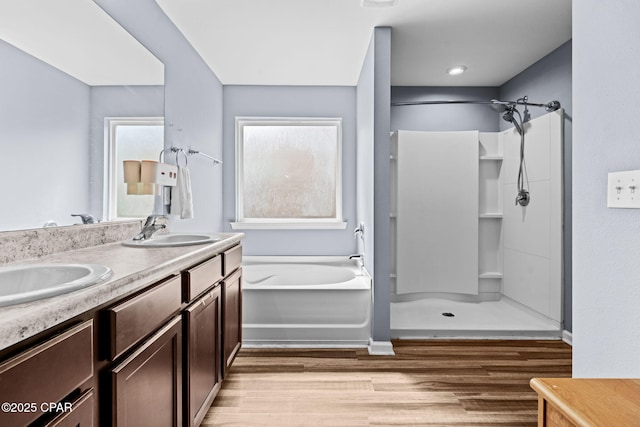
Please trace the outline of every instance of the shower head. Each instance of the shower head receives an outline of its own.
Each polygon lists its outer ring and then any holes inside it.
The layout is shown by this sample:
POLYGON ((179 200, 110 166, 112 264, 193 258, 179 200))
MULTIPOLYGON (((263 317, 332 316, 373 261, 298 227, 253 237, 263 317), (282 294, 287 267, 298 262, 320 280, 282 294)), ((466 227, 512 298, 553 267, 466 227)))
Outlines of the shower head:
POLYGON ((556 100, 557 101, 552 101, 544 105, 545 110, 548 112, 550 112, 558 110, 561 106, 560 102, 556 100))
POLYGON ((518 116, 522 120, 518 111, 515 107, 516 106, 509 106, 506 111, 504 115, 502 116, 504 120, 513 124, 518 134, 522 135, 522 129, 520 125, 514 116, 514 111, 518 116))
POLYGON ((505 102, 494 99, 492 99, 490 104, 489 105, 490 108, 494 111, 499 113, 507 111, 509 108, 510 104, 509 104, 505 102))

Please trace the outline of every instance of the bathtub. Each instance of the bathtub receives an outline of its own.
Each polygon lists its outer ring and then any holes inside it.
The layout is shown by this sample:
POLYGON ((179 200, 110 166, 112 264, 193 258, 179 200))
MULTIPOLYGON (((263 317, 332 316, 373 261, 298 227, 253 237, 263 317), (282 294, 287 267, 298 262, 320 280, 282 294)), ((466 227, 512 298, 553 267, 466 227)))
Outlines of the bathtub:
POLYGON ((270 257, 244 256, 243 261, 243 346, 353 347, 366 347, 370 336, 371 314, 371 278, 356 260, 350 260, 346 257, 270 257))

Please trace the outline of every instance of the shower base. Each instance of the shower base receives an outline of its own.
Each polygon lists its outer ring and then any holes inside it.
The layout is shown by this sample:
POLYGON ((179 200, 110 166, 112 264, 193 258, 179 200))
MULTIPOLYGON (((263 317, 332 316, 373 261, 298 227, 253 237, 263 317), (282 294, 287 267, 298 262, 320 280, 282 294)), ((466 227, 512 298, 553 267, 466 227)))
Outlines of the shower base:
POLYGON ((440 298, 428 298, 412 301, 391 303, 391 337, 399 339, 454 338, 518 339, 561 339, 560 324, 533 311, 503 296, 499 301, 467 302, 454 301, 440 298))

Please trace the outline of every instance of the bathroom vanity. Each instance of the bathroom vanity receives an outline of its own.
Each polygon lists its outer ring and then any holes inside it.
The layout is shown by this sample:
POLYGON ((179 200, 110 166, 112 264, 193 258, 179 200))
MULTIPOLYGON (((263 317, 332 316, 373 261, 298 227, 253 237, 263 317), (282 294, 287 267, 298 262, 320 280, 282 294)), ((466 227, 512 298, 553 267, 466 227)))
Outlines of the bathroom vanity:
POLYGON ((142 426, 199 426, 212 403, 241 345, 242 288, 242 234, 220 234, 221 240, 211 244, 174 248, 128 248, 116 243, 47 256, 46 262, 66 261, 85 262, 91 259, 111 267, 114 273, 110 280, 83 290, 35 302, 0 308, 2 347, 0 351, 0 401, 7 402, 0 413, 0 426, 24 426, 37 420, 38 425, 57 426, 142 426))

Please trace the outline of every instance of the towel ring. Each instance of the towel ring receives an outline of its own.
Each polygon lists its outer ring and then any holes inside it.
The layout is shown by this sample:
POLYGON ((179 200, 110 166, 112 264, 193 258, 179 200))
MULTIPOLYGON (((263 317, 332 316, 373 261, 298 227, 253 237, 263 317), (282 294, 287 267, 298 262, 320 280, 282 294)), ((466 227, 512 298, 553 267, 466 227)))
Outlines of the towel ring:
POLYGON ((160 151, 159 158, 159 162, 162 163, 163 161, 163 156, 166 150, 167 149, 163 149, 160 151))
POLYGON ((185 159, 185 163, 184 167, 187 167, 188 165, 188 157, 186 151, 185 153, 183 149, 179 149, 176 151, 175 158, 175 163, 177 166, 181 166, 179 164, 179 154, 181 153, 183 154, 185 159))

